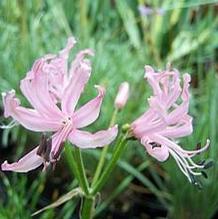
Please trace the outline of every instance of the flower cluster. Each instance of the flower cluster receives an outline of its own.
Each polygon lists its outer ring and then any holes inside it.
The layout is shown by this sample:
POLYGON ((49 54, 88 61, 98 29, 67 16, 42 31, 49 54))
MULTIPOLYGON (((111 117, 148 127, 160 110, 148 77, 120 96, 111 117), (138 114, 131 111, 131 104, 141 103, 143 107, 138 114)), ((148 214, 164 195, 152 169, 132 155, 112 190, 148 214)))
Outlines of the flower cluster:
MULTIPOLYGON (((77 147, 84 148, 91 148, 102 147, 109 144, 116 138, 118 131, 117 125, 95 133, 79 130, 94 122, 99 117, 102 101, 105 94, 105 89, 101 86, 95 86, 98 92, 96 97, 78 109, 76 107, 78 101, 91 74, 91 61, 86 56, 94 56, 92 50, 88 49, 80 51, 70 65, 68 60, 70 51, 76 43, 74 38, 70 37, 65 48, 56 55, 49 54, 35 61, 31 69, 23 80, 21 80, 20 88, 23 94, 32 106, 32 108, 28 108, 21 106, 18 98, 16 98, 14 90, 2 94, 3 98, 4 112, 4 117, 11 117, 18 123, 30 130, 43 133, 40 144, 17 162, 10 164, 6 161, 2 164, 2 170, 21 172, 27 172, 43 165, 45 169, 49 164, 54 164, 59 158, 65 142, 67 140, 77 147)), ((182 84, 180 80, 180 74, 176 69, 172 69, 168 66, 167 70, 160 72, 155 72, 151 66, 145 66, 145 77, 152 89, 153 94, 148 100, 149 106, 148 110, 130 125, 130 129, 131 135, 140 140, 141 144, 144 145, 148 153, 157 160, 162 162, 167 160, 170 155, 174 158, 180 169, 191 182, 197 183, 196 176, 202 174, 202 169, 208 167, 208 163, 197 163, 193 161, 192 157, 206 150, 209 146, 209 139, 204 147, 194 150, 186 150, 177 144, 177 139, 190 135, 193 131, 192 122, 192 118, 188 113, 190 96, 189 92, 190 78, 190 74, 183 74, 182 84)), ((120 111, 125 105, 129 96, 129 86, 128 82, 123 82, 120 87, 114 104, 116 111, 120 111)))
POLYGON ((33 131, 47 133, 53 133, 48 137, 43 136, 39 145, 17 162, 10 164, 6 161, 2 164, 2 170, 21 172, 27 172, 43 164, 45 167, 51 163, 55 163, 58 159, 62 150, 64 141, 68 140, 77 147, 84 148, 92 148, 101 147, 110 143, 116 138, 118 130, 116 125, 106 130, 100 131, 93 134, 86 131, 79 130, 94 122, 99 116, 100 111, 103 98, 105 94, 105 89, 100 86, 96 86, 98 93, 97 97, 91 100, 79 109, 75 108, 82 92, 91 75, 91 64, 89 60, 84 57, 87 55, 93 55, 93 52, 89 49, 79 52, 68 69, 68 59, 69 53, 76 41, 72 36, 68 41, 66 48, 60 51, 58 55, 49 54, 37 60, 34 64, 32 68, 27 74, 25 78, 21 81, 20 88, 23 94, 31 104, 33 108, 22 107, 18 98, 16 98, 14 90, 2 94, 3 98, 4 112, 5 117, 11 117, 17 122, 26 128, 33 131))
POLYGON ((148 110, 131 124, 132 134, 138 139, 140 139, 142 145, 144 145, 148 153, 159 161, 166 161, 170 155, 174 158, 182 172, 186 175, 190 182, 196 183, 195 176, 197 175, 201 175, 202 173, 196 170, 206 168, 205 164, 196 164, 192 159, 192 157, 206 150, 210 144, 208 139, 205 146, 199 149, 193 150, 186 150, 179 146, 176 142, 177 139, 191 134, 193 130, 192 123, 192 117, 188 113, 190 95, 189 92, 190 74, 183 74, 183 86, 181 87, 180 77, 179 72, 175 69, 171 70, 169 66, 166 71, 159 72, 155 72, 151 66, 145 66, 145 78, 152 88, 153 94, 148 100, 149 106, 148 110))

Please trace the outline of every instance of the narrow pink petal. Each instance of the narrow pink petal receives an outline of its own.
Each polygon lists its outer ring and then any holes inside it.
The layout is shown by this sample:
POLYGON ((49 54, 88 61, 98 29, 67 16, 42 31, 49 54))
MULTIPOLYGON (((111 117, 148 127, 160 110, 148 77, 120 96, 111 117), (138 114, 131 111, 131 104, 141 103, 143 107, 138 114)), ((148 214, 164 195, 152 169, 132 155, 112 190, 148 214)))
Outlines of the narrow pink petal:
POLYGON ((147 135, 157 132, 162 132, 160 131, 165 130, 166 126, 165 123, 161 122, 157 122, 152 124, 153 123, 148 124, 150 123, 146 123, 136 126, 133 130, 133 134, 134 132, 135 137, 140 138, 146 135, 147 135))
POLYGON ((180 73, 176 72, 172 72, 174 73, 173 77, 177 78, 175 79, 174 80, 173 85, 169 86, 169 91, 167 92, 169 92, 166 97, 166 105, 167 109, 168 109, 173 106, 173 105, 177 100, 179 97, 181 93, 180 78, 179 80, 178 74, 180 73))
POLYGON ((68 38, 67 43, 64 49, 59 52, 59 57, 63 58, 61 59, 66 59, 66 60, 68 59, 70 50, 73 48, 76 43, 76 41, 74 37, 72 36, 68 38))
POLYGON ((71 133, 68 138, 71 142, 73 144, 81 148, 91 148, 102 147, 111 143, 116 137, 118 133, 118 128, 116 124, 115 126, 106 130, 100 131, 93 134, 86 131, 74 130, 71 133))
POLYGON ((48 118, 52 118, 56 117, 62 118, 62 114, 59 108, 58 108, 53 100, 49 90, 49 86, 48 75, 43 71, 43 67, 46 61, 45 59, 41 58, 35 62, 30 72, 28 72, 26 77, 21 81, 21 85, 20 86, 21 90, 24 95, 35 109, 41 114, 48 118))
POLYGON ((167 123, 172 124, 174 124, 180 120, 184 116, 188 113, 189 105, 189 103, 187 102, 183 102, 182 104, 176 107, 173 111, 168 114, 167 119, 166 118, 167 123))
POLYGON ((167 109, 163 101, 158 100, 158 98, 152 96, 152 98, 151 96, 148 100, 150 107, 158 116, 160 120, 166 122, 167 120, 167 109))
POLYGON ((86 55, 93 56, 94 56, 94 52, 90 49, 86 49, 81 51, 76 55, 76 56, 71 65, 69 72, 69 76, 70 78, 74 77, 77 71, 80 66, 81 62, 82 62, 86 61, 84 59, 86 55))
POLYGON ((155 119, 159 118, 155 116, 157 116, 157 115, 154 111, 154 110, 150 108, 138 118, 133 122, 131 126, 134 128, 135 127, 139 125, 147 123, 147 122, 152 120, 155 119))
POLYGON ((157 80, 155 77, 155 76, 159 74, 157 73, 155 73, 153 68, 150 66, 146 65, 145 68, 145 75, 144 77, 148 82, 151 86, 153 90, 155 96, 160 96, 161 94, 161 89, 157 80))
POLYGON ((99 86, 95 86, 98 90, 98 96, 87 103, 79 109, 77 110, 73 116, 73 121, 76 128, 80 128, 85 127, 92 123, 99 117, 102 101, 105 94, 105 90, 103 87, 99 86))
POLYGON ((188 113, 189 105, 189 100, 190 96, 189 91, 189 84, 191 79, 189 74, 184 74, 183 77, 184 82, 183 85, 183 90, 181 95, 182 99, 183 102, 178 106, 171 112, 169 114, 167 118, 167 122, 170 123, 175 123, 181 119, 179 118, 181 118, 188 113))
POLYGON ((142 138, 141 142, 145 147, 149 155, 150 155, 156 159, 161 162, 163 162, 167 160, 169 156, 169 151, 167 147, 163 145, 158 146, 154 147, 147 141, 143 138, 142 138))
POLYGON ((5 93, 2 94, 3 98, 4 112, 5 117, 9 117, 10 116, 26 128, 30 130, 37 131, 56 131, 60 126, 60 122, 55 118, 52 120, 46 119, 41 116, 37 111, 20 106, 20 101, 15 96, 15 92, 13 89, 12 91, 5 93))
POLYGON ((183 100, 184 101, 188 101, 190 97, 189 91, 190 81, 191 83, 191 78, 189 74, 187 73, 183 75, 183 90, 181 96, 183 100))
POLYGON ((65 89, 63 93, 63 99, 62 97, 61 107, 63 112, 69 115, 72 115, 73 112, 82 92, 83 92, 85 86, 89 79, 91 72, 91 68, 87 63, 83 62, 81 62, 80 65, 80 67, 75 71, 73 76, 65 89))
POLYGON ((157 133, 159 134, 169 138, 177 138, 184 137, 190 135, 193 131, 192 121, 192 117, 191 117, 187 115, 179 125, 170 126, 165 129, 164 129, 161 131, 157 133))
POLYGON ((56 132, 52 137, 52 143, 51 156, 56 157, 58 157, 62 149, 62 143, 67 139, 69 135, 72 130, 72 125, 71 124, 64 126, 64 127, 56 132))
POLYGON ((32 170, 37 168, 38 167, 43 164, 43 158, 37 155, 37 153, 38 147, 37 147, 23 157, 17 162, 9 164, 6 160, 1 166, 1 169, 4 171, 23 172, 28 172, 32 170))
POLYGON ((56 56, 50 58, 46 56, 43 57, 47 60, 49 60, 44 64, 43 69, 43 71, 47 73, 49 76, 49 88, 50 92, 54 94, 54 99, 55 97, 58 103, 62 97, 63 91, 67 82, 68 82, 68 62, 69 54, 71 50, 74 46, 76 42, 75 38, 73 37, 69 37, 67 43, 67 44, 64 49, 60 51, 58 55, 54 55, 56 56))

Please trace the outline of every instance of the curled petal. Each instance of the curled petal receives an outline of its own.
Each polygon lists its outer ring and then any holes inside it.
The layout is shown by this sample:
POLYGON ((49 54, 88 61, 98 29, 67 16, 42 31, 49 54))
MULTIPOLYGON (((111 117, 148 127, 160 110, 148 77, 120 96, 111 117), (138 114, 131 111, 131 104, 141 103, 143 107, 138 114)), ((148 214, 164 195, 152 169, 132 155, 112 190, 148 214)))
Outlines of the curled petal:
POLYGON ((163 145, 160 145, 154 146, 144 138, 142 138, 141 142, 145 147, 148 153, 149 154, 156 159, 161 162, 163 162, 167 160, 169 156, 169 151, 167 147, 163 145))
POLYGON ((189 105, 189 100, 190 96, 189 91, 189 84, 191 80, 190 75, 188 74, 184 74, 183 77, 184 82, 183 84, 183 88, 181 96, 183 102, 179 105, 171 112, 168 114, 167 121, 170 124, 176 123, 178 121, 188 113, 189 105))
POLYGON ((162 135, 166 137, 173 138, 177 138, 184 137, 189 135, 193 132, 192 121, 192 117, 191 117, 187 115, 184 119, 182 124, 168 127, 159 132, 158 134, 162 135))
POLYGON ((157 114, 153 111, 154 110, 150 108, 138 118, 132 123, 132 126, 133 128, 139 125, 142 125, 148 122, 149 121, 159 118, 155 116, 157 116, 157 114))
POLYGON ((72 115, 73 112, 82 92, 83 92, 85 86, 89 79, 91 72, 91 68, 88 64, 83 62, 84 63, 81 63, 79 68, 76 71, 65 89, 63 93, 63 99, 62 97, 61 107, 63 112, 69 115, 72 115))
POLYGON ((81 148, 91 148, 102 147, 111 143, 116 137, 118 133, 118 128, 116 124, 115 126, 106 130, 100 131, 93 134, 86 131, 74 130, 71 133, 68 138, 72 143, 81 148))
POLYGON ((98 86, 97 85, 95 86, 98 90, 98 96, 92 100, 87 103, 78 110, 77 110, 73 116, 73 120, 76 128, 80 128, 85 127, 90 124, 94 122, 98 117, 100 112, 102 101, 105 94, 105 90, 104 87, 98 86))
POLYGON ((68 59, 70 50, 73 48, 76 43, 76 41, 74 37, 72 36, 70 37, 69 37, 66 45, 64 49, 59 52, 59 56, 64 59, 68 59))
POLYGON ((50 93, 49 89, 49 85, 48 74, 47 74, 43 71, 43 67, 46 61, 45 59, 41 58, 35 62, 30 72, 28 72, 26 77, 21 81, 21 85, 20 86, 21 90, 24 95, 35 109, 41 114, 48 118, 52 118, 56 117, 62 118, 62 114, 60 110, 56 105, 50 93))
POLYGON ((60 126, 60 125, 59 121, 54 119, 52 120, 46 119, 41 116, 37 111, 20 106, 20 101, 15 96, 15 91, 13 90, 11 91, 6 93, 2 93, 3 98, 4 112, 4 116, 7 117, 11 116, 11 117, 22 125, 26 128, 30 130, 37 131, 56 131, 60 126))
POLYGON ((162 87, 162 92, 163 92, 162 96, 162 100, 165 105, 167 109, 170 109, 177 100, 181 94, 182 89, 181 88, 180 83, 179 72, 175 69, 172 71, 168 70, 160 74, 164 75, 163 76, 163 78, 160 82, 160 86, 162 87))
POLYGON ((163 130, 166 126, 163 122, 159 121, 158 122, 150 123, 146 123, 139 125, 135 126, 135 128, 133 128, 133 132, 136 137, 139 138, 143 137, 143 136, 151 134, 155 132, 159 132, 163 130))
POLYGON ((82 62, 86 61, 84 59, 86 55, 93 56, 94 56, 94 52, 90 49, 87 49, 80 51, 76 56, 71 65, 69 72, 69 76, 70 78, 73 77, 75 77, 73 76, 77 73, 76 72, 80 66, 81 62, 82 62))
POLYGON ((158 74, 156 73, 155 73, 153 68, 150 66, 146 65, 145 68, 145 74, 144 78, 147 79, 147 80, 151 86, 153 90, 155 96, 160 96, 161 94, 161 89, 158 82, 155 77, 158 74))
POLYGON ((186 74, 183 75, 183 79, 184 83, 183 86, 183 90, 181 96, 184 102, 185 101, 189 101, 190 94, 189 93, 189 88, 191 79, 190 75, 186 73, 186 74))
POLYGON ((4 171, 22 172, 28 172, 32 170, 37 168, 38 167, 43 164, 44 161, 42 157, 38 156, 37 153, 38 147, 37 147, 31 151, 27 154, 17 162, 10 164, 6 161, 1 165, 1 169, 4 171))

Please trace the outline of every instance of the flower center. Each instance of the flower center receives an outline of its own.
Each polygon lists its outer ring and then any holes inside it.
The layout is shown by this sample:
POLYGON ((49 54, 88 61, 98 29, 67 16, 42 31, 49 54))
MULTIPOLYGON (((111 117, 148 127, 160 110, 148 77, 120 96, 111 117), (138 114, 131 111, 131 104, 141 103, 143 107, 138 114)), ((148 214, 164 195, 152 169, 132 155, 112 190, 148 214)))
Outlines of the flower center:
POLYGON ((62 123, 65 127, 66 126, 72 125, 72 118, 70 117, 68 117, 66 118, 62 121, 62 123))

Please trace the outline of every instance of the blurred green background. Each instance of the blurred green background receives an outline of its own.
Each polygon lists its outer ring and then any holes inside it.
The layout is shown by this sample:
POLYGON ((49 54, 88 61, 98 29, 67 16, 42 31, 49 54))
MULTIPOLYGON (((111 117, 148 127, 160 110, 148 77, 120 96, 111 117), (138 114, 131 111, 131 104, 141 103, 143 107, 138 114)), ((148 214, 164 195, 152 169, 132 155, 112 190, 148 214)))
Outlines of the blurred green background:
MULTIPOLYGON (((181 145, 188 149, 193 148, 200 141, 203 145, 208 137, 211 141, 210 151, 198 158, 209 157, 215 160, 215 166, 208 171, 208 179, 203 179, 203 190, 199 189, 190 184, 172 159, 163 164, 158 162, 147 155, 143 146, 136 142, 131 143, 104 190, 99 196, 99 202, 96 207, 98 214, 95 218, 142 218, 205 219, 218 218, 218 165, 217 161, 218 155, 218 77, 217 73, 218 65, 218 1, 214 0, 89 0, 0 0, 0 92, 14 88, 24 104, 28 104, 21 94, 19 88, 19 82, 31 67, 35 59, 47 53, 57 53, 65 44, 68 36, 74 35, 78 42, 72 53, 72 57, 80 49, 88 47, 94 49, 96 56, 92 58, 93 66, 93 73, 89 84, 85 90, 82 101, 92 98, 95 94, 94 84, 105 84, 107 91, 100 118, 91 129, 95 130, 108 127, 113 110, 113 103, 119 84, 125 80, 131 83, 131 96, 125 109, 119 114, 118 124, 130 123, 146 109, 146 99, 150 94, 149 86, 143 79, 143 68, 146 63, 157 69, 163 69, 169 61, 182 73, 188 72, 192 75, 190 113, 194 118, 194 131, 193 135, 181 140, 181 145)), ((0 172, 0 219, 28 219, 33 212, 51 203, 77 185, 63 155, 61 160, 54 171, 43 173, 39 170, 26 174, 20 174, 0 172)), ((11 129, 0 130, 0 161, 7 159, 14 161, 39 142, 40 135, 17 126, 11 129)), ((42 219, 69 219, 78 218, 80 197, 73 199, 60 207, 43 213, 34 217, 42 219)), ((96 151, 83 151, 88 175, 91 180, 99 153, 97 149, 96 151)), ((1 122, 10 122, 4 119, 1 109, 1 122)))

